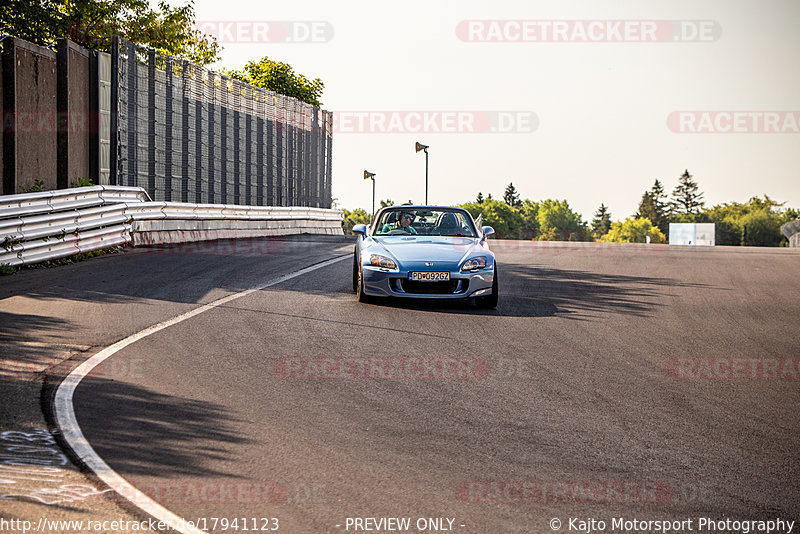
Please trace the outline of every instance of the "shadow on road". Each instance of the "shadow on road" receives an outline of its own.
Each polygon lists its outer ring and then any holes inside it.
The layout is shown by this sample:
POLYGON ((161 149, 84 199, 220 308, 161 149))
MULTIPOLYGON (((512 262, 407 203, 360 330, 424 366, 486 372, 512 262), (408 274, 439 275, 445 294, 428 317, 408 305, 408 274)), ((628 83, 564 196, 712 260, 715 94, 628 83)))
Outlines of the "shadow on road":
POLYGON ((280 238, 263 238, 229 239, 128 249, 125 253, 109 255, 55 268, 26 270, 0 280, 0 300, 18 295, 37 300, 66 300, 97 303, 118 303, 135 302, 144 299, 193 304, 207 300, 209 291, 220 290, 235 292, 248 289, 293 269, 305 267, 311 263, 329 258, 350 250, 350 240, 343 236, 312 236, 305 235, 280 238))
POLYGON ((5 311, 0 311, 0 369, 0 377, 11 379, 29 380, 48 367, 58 353, 66 351, 66 347, 59 347, 60 333, 71 327, 71 322, 63 319, 34 314, 16 313, 5 311))
POLYGON ((670 288, 684 288, 711 289, 710 286, 667 278, 646 276, 621 275, 566 269, 560 269, 539 265, 529 266, 508 263, 501 272, 501 295, 512 310, 528 308, 544 312, 535 316, 559 316, 577 319, 600 313, 610 313, 646 316, 655 308, 664 305, 658 301, 670 295, 670 288))
POLYGON ((215 403, 161 394, 133 384, 89 375, 82 382, 75 392, 73 403, 78 421, 95 451, 123 476, 127 474, 151 475, 155 473, 161 478, 177 475, 195 477, 225 477, 229 475, 219 470, 227 461, 234 461, 226 452, 228 444, 248 443, 249 438, 233 430, 232 426, 237 421, 228 410, 215 403))
POLYGON ((685 282, 669 278, 609 274, 538 266, 527 266, 515 264, 504 264, 500 266, 499 277, 500 302, 495 310, 478 309, 472 302, 416 299, 375 299, 372 304, 378 306, 446 313, 510 317, 546 317, 557 316, 575 319, 586 320, 589 316, 600 313, 630 314, 642 316, 649 315, 654 308, 662 305, 658 300, 669 295, 669 288, 690 287, 700 289, 713 289, 708 285, 685 282))

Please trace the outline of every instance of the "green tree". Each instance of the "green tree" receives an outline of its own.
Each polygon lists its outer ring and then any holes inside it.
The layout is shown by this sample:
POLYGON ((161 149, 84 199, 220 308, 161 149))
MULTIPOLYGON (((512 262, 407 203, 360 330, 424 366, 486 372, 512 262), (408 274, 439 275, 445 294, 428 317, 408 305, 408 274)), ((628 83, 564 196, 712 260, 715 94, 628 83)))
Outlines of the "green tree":
POLYGON ((390 200, 392 199, 387 199, 385 200, 380 200, 380 207, 381 209, 389 206, 394 206, 394 201, 390 200))
POLYGON ((289 64, 271 60, 267 56, 258 61, 249 61, 241 71, 224 71, 229 76, 283 95, 290 96, 317 107, 321 107, 320 99, 325 85, 320 78, 310 79, 301 74, 297 74, 289 64))
POLYGON ((662 209, 666 210, 667 204, 667 196, 664 189, 663 184, 657 179, 656 179, 650 191, 655 199, 659 204, 662 209))
POLYGON ((504 202, 508 205, 515 208, 521 206, 520 196, 515 187, 513 183, 509 183, 505 190, 503 198, 504 202))
POLYGON ((581 241, 586 238, 587 230, 586 224, 582 221, 581 216, 570 208, 566 200, 561 201, 549 199, 540 203, 537 218, 539 225, 539 234, 538 238, 542 240, 560 240, 581 241))
POLYGON ((704 204, 703 197, 703 193, 699 192, 699 186, 687 169, 679 179, 679 183, 673 191, 671 205, 673 212, 679 215, 694 215, 700 212, 704 204))
POLYGON ((57 38, 66 37, 86 48, 110 51, 111 36, 121 36, 136 44, 153 48, 163 53, 181 57, 203 65, 218 61, 221 48, 215 38, 196 29, 194 5, 191 1, 182 6, 172 7, 165 0, 160 1, 156 10, 145 0, 6 0, 0 7, 0 31, 44 46, 52 46, 57 38))
POLYGON ((657 198, 655 194, 651 191, 646 191, 643 195, 634 218, 646 218, 650 220, 652 224, 660 229, 664 234, 667 231, 669 222, 667 214, 662 204, 657 198))
POLYGON ((351 211, 346 209, 342 209, 344 217, 342 224, 343 230, 345 234, 351 235, 353 227, 358 224, 370 224, 372 220, 372 216, 365 209, 358 208, 351 211))
POLYGON ((495 230, 497 238, 506 239, 517 239, 523 223, 523 218, 519 211, 512 208, 504 202, 497 201, 493 199, 487 198, 483 203, 479 204, 475 202, 463 204, 460 206, 470 212, 474 219, 482 216, 484 225, 492 226, 495 230))
POLYGON ((521 226, 519 235, 519 239, 534 239, 540 232, 538 216, 540 204, 525 198, 522 202, 518 210, 522 218, 521 226))
POLYGON ((778 246, 783 237, 780 231, 780 223, 775 214, 766 209, 756 209, 742 216, 739 222, 741 229, 741 244, 747 246, 778 246))
POLYGON ((591 224, 592 231, 596 239, 599 239, 609 231, 611 227, 611 215, 607 207, 602 202, 595 214, 591 224))
POLYGON ((782 204, 777 202, 766 195, 762 198, 753 197, 745 203, 732 202, 713 206, 694 217, 699 222, 711 222, 715 223, 716 245, 724 245, 778 246, 786 240, 780 232, 780 226, 798 212, 792 209, 780 210, 782 204))
POLYGON ((476 198, 475 203, 479 204, 483 203, 484 199, 482 192, 479 192, 476 198))
POLYGON ((624 221, 619 221, 612 223, 610 231, 602 237, 601 241, 606 242, 639 243, 646 243, 648 235, 653 243, 666 243, 666 236, 648 219, 643 217, 637 218, 629 218, 624 221))
POLYGON ((788 208, 780 215, 781 224, 800 218, 800 210, 792 208, 788 208))
POLYGON ((638 210, 634 217, 637 218, 643 217, 647 218, 665 234, 668 232, 669 218, 669 204, 666 200, 667 198, 663 186, 659 180, 655 180, 654 184, 650 190, 644 193, 640 202, 638 210))

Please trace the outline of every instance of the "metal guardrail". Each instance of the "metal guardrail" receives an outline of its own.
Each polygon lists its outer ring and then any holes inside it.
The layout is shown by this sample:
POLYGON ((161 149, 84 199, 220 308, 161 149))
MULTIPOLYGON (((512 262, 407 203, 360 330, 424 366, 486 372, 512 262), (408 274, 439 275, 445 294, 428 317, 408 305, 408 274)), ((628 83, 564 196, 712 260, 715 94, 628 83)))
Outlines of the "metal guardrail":
POLYGON ((100 205, 115 202, 143 202, 150 201, 150 198, 142 188, 135 187, 107 186, 94 186, 42 192, 0 196, 0 224, 3 220, 16 216, 24 216, 47 213, 100 205))
POLYGON ((286 220, 341 221, 341 212, 322 208, 217 205, 213 204, 194 204, 171 202, 152 202, 142 187, 94 186, 74 189, 17 195, 0 196, 0 263, 16 266, 50 260, 121 244, 132 243, 137 221, 168 219, 177 220, 224 220, 277 221, 286 220))
POLYGON ((795 220, 787 222, 780 227, 781 232, 788 240, 794 235, 800 232, 800 219, 795 220))

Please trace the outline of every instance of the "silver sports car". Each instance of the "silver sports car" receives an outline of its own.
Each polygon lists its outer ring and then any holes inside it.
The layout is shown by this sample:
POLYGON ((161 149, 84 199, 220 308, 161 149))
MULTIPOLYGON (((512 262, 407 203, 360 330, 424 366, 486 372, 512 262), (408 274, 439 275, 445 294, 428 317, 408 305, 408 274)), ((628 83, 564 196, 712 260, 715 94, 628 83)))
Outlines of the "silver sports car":
POLYGON ((475 299, 475 303, 481 308, 495 308, 498 301, 498 280, 494 254, 489 250, 486 237, 495 232, 491 226, 479 228, 468 211, 454 207, 402 205, 383 208, 369 227, 364 224, 353 226, 353 232, 359 235, 355 248, 353 267, 353 288, 362 303, 373 297, 427 298, 442 299, 475 299))

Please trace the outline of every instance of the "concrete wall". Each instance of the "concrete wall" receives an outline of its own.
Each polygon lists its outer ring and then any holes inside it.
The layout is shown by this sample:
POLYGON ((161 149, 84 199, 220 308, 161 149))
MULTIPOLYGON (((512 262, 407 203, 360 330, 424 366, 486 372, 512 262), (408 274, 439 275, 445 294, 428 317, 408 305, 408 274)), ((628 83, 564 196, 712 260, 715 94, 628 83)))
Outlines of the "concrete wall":
POLYGON ((57 88, 56 55, 53 51, 18 39, 3 38, 4 122, 4 193, 18 192, 21 187, 28 188, 33 186, 35 180, 41 180, 47 188, 56 188, 56 119, 57 113, 56 92, 57 88))
POLYGON ((64 189, 83 177, 97 184, 144 186, 155 200, 246 205, 331 207, 331 163, 333 114, 294 99, 217 75, 197 65, 150 50, 144 64, 131 43, 114 43, 112 55, 88 51, 66 39, 58 39, 56 52, 13 37, 2 38, 2 106, 3 112, 2 195, 14 194, 31 188, 38 179, 45 189, 64 189))
POLYGON ((96 128, 93 124, 95 118, 89 102, 89 52, 70 42, 68 50, 68 111, 70 118, 68 132, 69 139, 68 168, 68 185, 80 178, 89 179, 89 133, 96 128))
POLYGON ((298 219, 294 220, 194 220, 155 220, 135 221, 132 233, 134 246, 177 243, 197 242, 221 239, 269 237, 304 234, 343 235, 341 219, 327 220, 298 219))
POLYGON ((90 52, 67 40, 59 40, 59 52, 12 37, 3 37, 2 42, 2 67, 0 71, 0 84, 2 91, 3 133, 1 166, 3 182, 2 194, 13 194, 32 187, 37 179, 43 182, 45 189, 65 188, 80 178, 91 179, 89 163, 91 132, 97 129, 92 120, 95 115, 90 102, 90 52))

